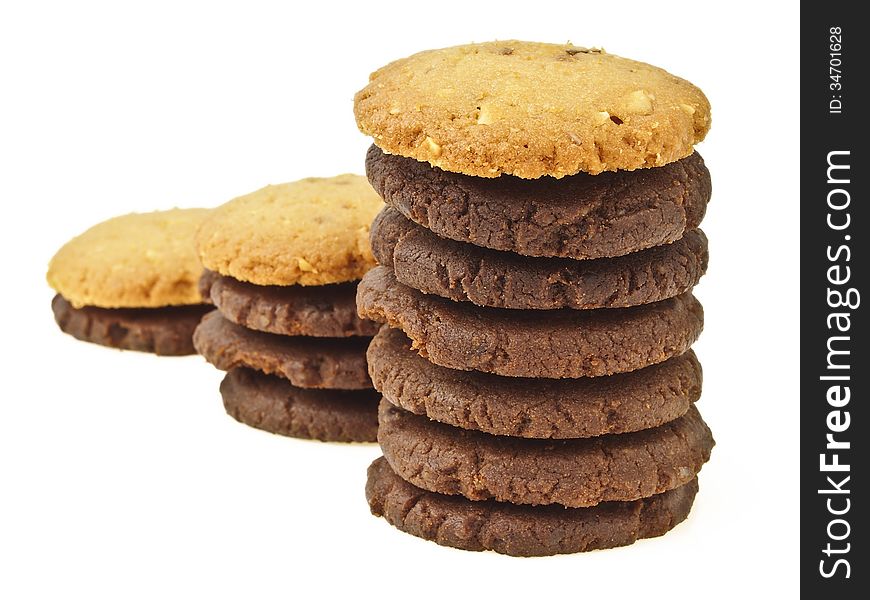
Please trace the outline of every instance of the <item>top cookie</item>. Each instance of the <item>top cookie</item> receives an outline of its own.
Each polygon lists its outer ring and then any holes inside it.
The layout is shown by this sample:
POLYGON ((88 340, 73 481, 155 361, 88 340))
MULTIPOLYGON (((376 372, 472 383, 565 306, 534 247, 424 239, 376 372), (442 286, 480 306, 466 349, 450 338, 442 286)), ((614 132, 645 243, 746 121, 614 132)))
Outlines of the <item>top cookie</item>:
POLYGON ((106 308, 145 308, 202 303, 197 283, 203 271, 193 247, 194 233, 209 211, 205 209, 174 209, 148 213, 134 213, 109 219, 92 227, 63 246, 50 261, 47 276, 48 283, 76 308, 88 305, 106 308))
POLYGON ((496 177, 504 173, 531 179, 546 175, 559 178, 581 172, 592 173, 660 166, 691 155, 694 144, 702 140, 710 127, 710 105, 698 87, 659 68, 592 49, 575 46, 512 41, 472 44, 422 52, 396 61, 372 73, 369 84, 356 94, 354 110, 359 128, 386 152, 424 161, 448 171, 482 177, 496 177))
POLYGON ((259 285, 322 285, 358 279, 375 264, 368 240, 370 223, 383 206, 382 201, 363 176, 347 174, 329 178, 309 178, 290 183, 269 186, 231 201, 216 209, 200 228, 196 240, 199 257, 206 268, 229 277, 259 285))

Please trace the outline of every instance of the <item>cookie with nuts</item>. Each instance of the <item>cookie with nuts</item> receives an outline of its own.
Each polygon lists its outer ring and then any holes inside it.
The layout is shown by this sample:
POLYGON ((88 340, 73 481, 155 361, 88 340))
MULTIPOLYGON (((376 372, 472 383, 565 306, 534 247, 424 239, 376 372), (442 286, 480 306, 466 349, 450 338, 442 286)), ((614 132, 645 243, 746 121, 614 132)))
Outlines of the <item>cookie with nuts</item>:
POLYGON ((559 178, 581 172, 596 174, 600 172, 662 166, 692 154, 693 146, 704 138, 710 126, 710 105, 703 93, 692 84, 657 67, 592 49, 566 44, 545 44, 512 40, 472 44, 422 52, 391 63, 371 74, 369 84, 356 94, 354 110, 359 128, 386 152, 420 160, 454 173, 491 178, 506 174, 532 179, 546 175, 559 178))
POLYGON ((346 174, 328 178, 309 178, 289 183, 268 186, 218 207, 199 229, 196 239, 198 255, 206 269, 242 281, 260 285, 321 285, 358 280, 374 263, 368 240, 370 223, 384 204, 363 176, 346 174))

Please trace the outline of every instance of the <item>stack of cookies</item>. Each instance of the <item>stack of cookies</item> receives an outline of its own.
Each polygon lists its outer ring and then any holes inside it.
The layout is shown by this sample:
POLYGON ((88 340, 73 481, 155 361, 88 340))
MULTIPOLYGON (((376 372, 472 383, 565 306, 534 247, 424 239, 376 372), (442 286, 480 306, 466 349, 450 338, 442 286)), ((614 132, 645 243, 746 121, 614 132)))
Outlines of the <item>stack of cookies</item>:
POLYGON ((200 259, 207 270, 200 282, 216 309, 205 316, 193 336, 197 351, 218 368, 227 371, 220 389, 226 411, 241 423, 278 434, 327 441, 375 441, 377 426, 377 398, 367 372, 365 350, 378 325, 357 317, 355 299, 357 280, 374 264, 368 240, 370 220, 384 205, 362 176, 344 175, 331 178, 312 178, 281 185, 273 185, 235 199, 214 210, 198 231, 196 243, 200 259))
POLYGON ((207 209, 175 209, 148 213, 133 213, 113 218, 95 225, 63 246, 49 262, 47 281, 57 293, 51 302, 55 318, 61 330, 80 340, 120 349, 139 351, 171 356, 194 354, 192 335, 201 318, 210 309, 201 296, 197 284, 203 270, 193 249, 194 233, 208 213, 207 209))
POLYGON ((587 48, 511 41, 469 45, 421 53, 383 67, 354 98, 359 129, 375 139, 365 161, 369 181, 387 204, 371 227, 372 248, 379 265, 360 281, 357 299, 360 316, 389 324, 376 335, 368 351, 369 371, 382 399, 379 409, 379 439, 384 455, 370 466, 366 491, 371 510, 404 531, 448 546, 518 555, 547 555, 613 547, 664 534, 687 516, 698 488, 697 476, 715 441, 694 405, 701 392, 701 367, 690 348, 703 327, 703 311, 690 291, 707 269, 707 241, 698 227, 710 196, 710 174, 693 148, 709 128, 709 105, 701 90, 661 69, 587 48))

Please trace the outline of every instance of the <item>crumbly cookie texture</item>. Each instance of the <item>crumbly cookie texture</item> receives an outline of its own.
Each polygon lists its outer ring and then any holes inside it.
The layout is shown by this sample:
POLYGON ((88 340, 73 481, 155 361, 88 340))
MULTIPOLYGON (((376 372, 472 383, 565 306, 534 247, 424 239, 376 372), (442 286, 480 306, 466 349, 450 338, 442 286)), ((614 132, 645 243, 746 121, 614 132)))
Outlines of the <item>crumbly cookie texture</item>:
POLYGON ((333 442, 375 442, 377 435, 377 410, 379 395, 373 390, 330 390, 306 389, 293 386, 288 380, 242 367, 232 369, 227 373, 220 386, 220 390, 226 412, 236 420, 252 427, 280 435, 333 442))
POLYGON ((207 304, 201 304, 147 308, 116 308, 108 309, 91 306, 75 308, 58 293, 53 299, 51 305, 57 324, 62 331, 79 340, 118 349, 152 353, 163 356, 182 356, 196 353, 192 340, 193 333, 202 317, 209 308, 207 304))
POLYGON ((379 324, 361 319, 357 315, 355 300, 357 283, 353 282, 323 286, 260 286, 241 282, 232 278, 219 276, 210 286, 210 297, 213 303, 227 320, 249 329, 290 336, 339 337, 362 336, 373 336, 380 328, 379 324))
POLYGON ((596 377, 628 372, 662 362, 687 351, 703 330, 703 308, 690 292, 656 303, 626 308, 590 310, 522 310, 482 307, 425 294, 398 282, 391 269, 379 266, 369 272, 358 285, 357 304, 360 316, 403 330, 413 343, 413 348, 436 365, 457 370, 472 370, 510 377, 553 378, 596 377))
POLYGON ((455 428, 397 408, 384 399, 379 406, 378 440, 385 457, 396 474, 415 486, 432 492, 462 496, 474 501, 487 500, 532 505, 557 504, 568 507, 586 507, 609 501, 631 501, 674 489, 691 481, 709 459, 715 442, 709 429, 693 405, 684 416, 656 428, 636 432, 570 440, 552 440, 508 438, 455 428))
POLYGON ((328 178, 309 178, 290 183, 271 185, 231 201, 218 208, 201 226, 196 237, 197 250, 204 267, 222 275, 259 285, 321 285, 358 279, 375 264, 368 241, 370 223, 384 204, 363 176, 346 174, 328 178))
POLYGON ((667 492, 632 502, 607 502, 588 508, 567 508, 557 505, 535 506, 510 504, 492 501, 470 501, 462 497, 427 492, 401 479, 381 456, 368 468, 366 495, 372 514, 383 517, 395 527, 410 534, 447 546, 473 551, 491 550, 511 556, 546 556, 630 545, 639 539, 661 536, 681 522, 687 517, 698 489, 697 479, 667 492))
POLYGON ((358 127, 386 152, 424 161, 448 171, 489 178, 505 173, 524 178, 559 177, 575 174, 661 166, 692 154, 693 145, 703 140, 710 126, 710 104, 696 86, 659 68, 597 50, 566 44, 546 44, 512 40, 472 44, 426 51, 393 62, 371 74, 369 84, 355 95, 355 111, 358 127))
POLYGON ((239 367, 244 367, 287 379, 294 387, 305 388, 359 390, 373 387, 367 371, 365 354, 369 339, 364 337, 338 338, 318 338, 302 336, 286 336, 251 330, 233 323, 224 318, 217 309, 203 317, 193 334, 193 345, 197 352, 218 369, 227 371, 239 367))
POLYGON ((372 249, 379 264, 392 268, 399 282, 417 290, 457 301, 498 308, 547 310, 563 308, 584 309, 617 308, 647 304, 679 295, 691 289, 705 273, 708 261, 707 238, 700 229, 689 230, 676 242, 614 258, 591 260, 575 260, 560 258, 524 257, 513 253, 487 249, 439 237, 427 229, 412 223, 393 208, 385 208, 372 223, 372 249))
POLYGON ((49 262, 47 282, 74 307, 93 306, 105 308, 146 308, 203 303, 197 284, 203 271, 193 246, 195 231, 210 212, 206 209, 175 209, 148 213, 133 213, 113 218, 98 224, 66 243, 49 262))
POLYGON ((510 176, 488 179, 446 172, 415 160, 386 154, 373 145, 366 155, 366 170, 370 182, 386 203, 413 221, 440 236, 482 247, 513 252, 527 256, 571 258, 581 260, 620 256, 675 241, 702 222, 711 195, 710 174, 698 152, 660 168, 604 173, 597 175, 580 174, 560 179, 548 177, 526 180, 510 176))
POLYGON ((410 340, 399 330, 384 327, 373 339, 367 351, 367 362, 373 385, 392 404, 415 414, 465 430, 476 430, 499 436, 546 439, 572 439, 638 431, 658 426, 683 416, 701 395, 702 371, 700 364, 692 351, 647 368, 609 377, 568 379, 509 378, 472 371, 459 371, 435 365, 414 351, 410 340))

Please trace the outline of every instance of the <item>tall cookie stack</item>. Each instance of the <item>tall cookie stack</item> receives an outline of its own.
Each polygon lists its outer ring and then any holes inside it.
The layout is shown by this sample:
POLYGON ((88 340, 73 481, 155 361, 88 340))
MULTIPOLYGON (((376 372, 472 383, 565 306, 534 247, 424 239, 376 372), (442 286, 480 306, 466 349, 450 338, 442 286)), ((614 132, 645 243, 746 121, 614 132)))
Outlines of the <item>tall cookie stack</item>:
POLYGON ((702 330, 704 312, 690 291, 707 269, 707 242, 698 227, 710 196, 710 175, 693 147, 709 130, 709 104, 693 85, 655 67, 586 48, 512 41, 469 45, 421 53, 383 67, 354 98, 359 129, 375 139, 365 161, 369 180, 388 205, 371 226, 372 249, 380 265, 362 278, 357 295, 359 315, 389 324, 376 335, 368 351, 369 371, 381 394, 378 436, 384 455, 370 466, 366 491, 371 510, 404 531, 448 546, 518 555, 547 555, 613 547, 664 534, 687 516, 698 488, 697 476, 715 441, 694 405, 701 391, 701 368, 690 347, 702 330))
POLYGON ((378 325, 357 317, 355 302, 357 280, 374 264, 368 241, 370 220, 384 205, 362 176, 344 175, 331 178, 313 178, 267 187, 216 208, 197 233, 197 252, 207 270, 200 283, 217 309, 205 316, 193 335, 196 350, 219 369, 228 371, 220 387, 226 412, 242 423, 277 434, 328 441, 375 441, 377 428, 377 398, 367 372, 365 350, 378 325))

